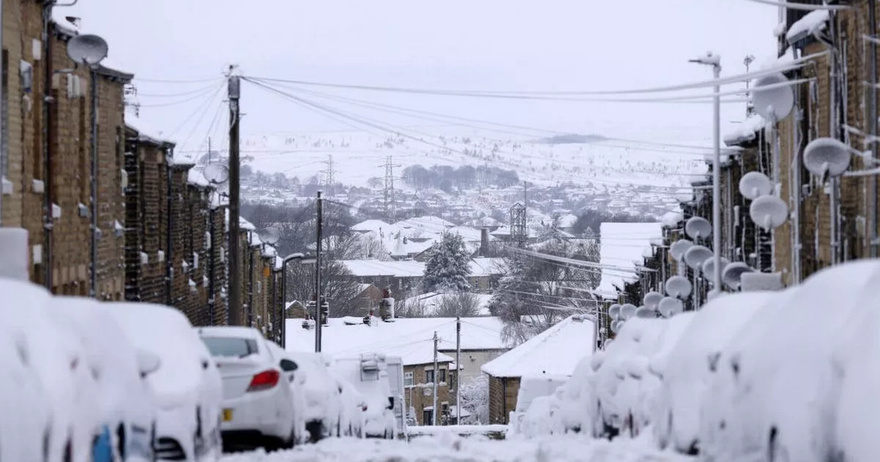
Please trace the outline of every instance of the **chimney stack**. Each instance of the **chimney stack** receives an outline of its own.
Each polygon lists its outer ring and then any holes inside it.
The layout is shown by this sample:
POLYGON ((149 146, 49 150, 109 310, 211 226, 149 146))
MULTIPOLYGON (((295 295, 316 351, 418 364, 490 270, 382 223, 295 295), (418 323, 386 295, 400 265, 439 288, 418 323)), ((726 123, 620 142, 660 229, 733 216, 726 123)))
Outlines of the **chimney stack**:
POLYGON ((481 230, 481 235, 480 256, 485 257, 489 257, 489 232, 488 228, 484 227, 481 230))

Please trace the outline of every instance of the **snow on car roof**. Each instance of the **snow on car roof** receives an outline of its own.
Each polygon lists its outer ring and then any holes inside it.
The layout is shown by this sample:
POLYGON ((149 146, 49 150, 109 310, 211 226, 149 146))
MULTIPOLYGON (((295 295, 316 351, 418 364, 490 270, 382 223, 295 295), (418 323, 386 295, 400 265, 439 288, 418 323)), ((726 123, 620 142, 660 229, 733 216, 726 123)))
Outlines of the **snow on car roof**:
MULTIPOLYGON (((400 356, 404 365, 427 364, 433 362, 433 332, 437 331, 439 339, 439 351, 454 351, 456 344, 455 318, 396 318, 393 323, 378 321, 373 327, 361 323, 354 325, 346 324, 347 318, 330 318, 328 326, 322 329, 322 352, 336 356, 348 356, 372 352, 400 356)), ((503 323, 498 317, 477 317, 475 318, 462 318, 461 329, 461 347, 463 351, 488 350, 506 350, 508 347, 501 334, 503 323)), ((287 351, 313 351, 315 330, 302 329, 302 319, 287 319, 286 347, 287 351)), ((451 356, 440 354, 441 362, 452 362, 451 356)))
POLYGON ((529 375, 533 376, 542 374, 565 375, 570 376, 578 363, 583 357, 591 355, 595 332, 594 323, 591 321, 571 316, 517 347, 482 366, 482 371, 494 377, 521 377, 529 375))
POLYGON ((625 282, 631 281, 635 276, 636 265, 643 261, 642 252, 644 247, 649 244, 655 239, 662 237, 662 223, 601 223, 600 228, 600 263, 602 267, 601 283, 596 291, 603 294, 616 294, 618 290, 622 290, 625 282))

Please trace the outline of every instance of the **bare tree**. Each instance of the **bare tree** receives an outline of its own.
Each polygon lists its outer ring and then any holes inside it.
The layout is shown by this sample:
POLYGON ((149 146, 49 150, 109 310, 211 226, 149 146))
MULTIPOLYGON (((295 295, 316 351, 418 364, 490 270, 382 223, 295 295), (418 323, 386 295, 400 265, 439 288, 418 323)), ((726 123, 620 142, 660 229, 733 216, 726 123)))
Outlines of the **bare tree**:
POLYGON ((479 299, 475 294, 468 292, 459 292, 456 293, 444 295, 437 309, 433 314, 434 317, 454 317, 458 316, 465 317, 474 317, 479 315, 479 299))

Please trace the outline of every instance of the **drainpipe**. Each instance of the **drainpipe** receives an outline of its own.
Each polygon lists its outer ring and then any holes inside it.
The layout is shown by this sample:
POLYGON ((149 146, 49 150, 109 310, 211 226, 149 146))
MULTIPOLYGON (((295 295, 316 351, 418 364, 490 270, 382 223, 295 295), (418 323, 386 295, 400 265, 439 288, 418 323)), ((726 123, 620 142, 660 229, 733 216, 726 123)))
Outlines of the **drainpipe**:
MULTIPOLYGON (((869 133, 876 137, 878 133, 878 112, 877 101, 878 93, 877 89, 878 79, 877 75, 878 69, 877 44, 869 43, 870 55, 870 99, 868 105, 869 115, 869 133)), ((869 215, 868 219, 870 246, 870 258, 878 258, 878 239, 878 214, 877 209, 878 187, 877 177, 872 175, 869 181, 869 215)), ((870 31, 870 36, 875 37, 877 33, 876 2, 871 0, 868 4, 870 31)), ((874 139, 872 143, 872 159, 878 159, 878 140, 874 139)))
MULTIPOLYGON (((801 165, 800 152, 801 138, 799 134, 803 121, 803 111, 800 106, 801 96, 801 89, 800 85, 794 85, 794 89, 796 103, 792 125, 791 141, 792 155, 792 166, 791 170, 792 178, 790 190, 792 205, 792 233, 793 237, 792 248, 792 284, 799 284, 801 277, 801 225, 800 220, 801 198, 801 165)), ((793 58, 797 58, 798 53, 795 47, 792 47, 793 58)))
POLYGON ((166 253, 165 257, 166 275, 165 287, 166 289, 166 304, 173 307, 172 290, 173 269, 172 234, 173 229, 172 198, 172 182, 173 148, 167 148, 166 155, 166 205, 167 209, 166 222, 166 253))
POLYGON ((209 200, 209 225, 210 241, 209 264, 208 270, 209 276, 209 295, 208 299, 209 315, 209 325, 215 325, 215 308, 216 304, 215 297, 215 273, 216 269, 215 250, 215 231, 216 233, 214 222, 216 214, 216 210, 210 208, 210 198, 209 200))
MULTIPOLYGON (((2 227, 3 218, 3 193, 2 189, 3 185, 2 182, 5 178, 6 151, 2 150, 3 141, 2 136, 2 131, 0 131, 0 156, 3 156, 0 159, 0 227, 2 227)), ((3 0, 0 0, 0 50, 2 50, 2 44, 3 4, 3 0)), ((2 108, 6 99, 5 92, 0 91, 0 108, 2 108)), ((5 67, 1 59, 0 62, 0 77, 4 73, 5 67)))
POLYGON ((42 111, 42 140, 43 162, 44 202, 44 240, 43 249, 44 283, 47 290, 52 291, 53 287, 53 233, 52 180, 52 173, 51 162, 52 158, 50 138, 50 114, 49 105, 52 99, 51 92, 52 68, 52 49, 50 37, 50 24, 51 14, 54 2, 46 1, 43 7, 43 20, 42 39, 44 51, 44 73, 42 111))
POLYGON ((98 106, 98 85, 97 81, 98 77, 94 69, 90 70, 91 87, 90 91, 91 107, 91 177, 90 185, 91 217, 91 234, 90 238, 91 250, 90 297, 97 298, 97 280, 98 262, 97 253, 99 228, 98 223, 98 124, 97 116, 98 106))

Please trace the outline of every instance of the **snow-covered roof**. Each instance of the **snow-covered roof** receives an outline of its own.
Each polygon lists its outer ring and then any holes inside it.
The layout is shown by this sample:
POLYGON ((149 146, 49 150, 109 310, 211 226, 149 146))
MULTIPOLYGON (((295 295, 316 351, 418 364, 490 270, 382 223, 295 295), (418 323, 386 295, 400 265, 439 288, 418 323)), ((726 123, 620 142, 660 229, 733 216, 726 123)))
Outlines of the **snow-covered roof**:
POLYGON ((167 144, 174 145, 175 143, 162 137, 162 131, 152 128, 142 119, 134 117, 126 112, 125 123, 126 126, 138 133, 138 139, 141 141, 147 142, 161 146, 167 144))
MULTIPOLYGON (((391 323, 379 321, 373 327, 360 323, 346 324, 346 318, 330 318, 329 325, 322 328, 322 352, 332 356, 348 356, 364 353, 382 353, 401 357, 404 365, 429 364, 433 362, 433 334, 435 330, 440 338, 438 351, 454 351, 456 346, 456 323, 454 318, 397 318, 391 323)), ((503 321, 495 317, 479 317, 477 318, 462 318, 461 327, 461 347, 463 351, 486 350, 504 350, 508 348, 501 335, 503 321)), ((286 350, 291 351, 313 351, 315 330, 302 329, 302 319, 288 319, 286 333, 286 350)), ((439 354, 440 362, 453 362, 452 356, 439 354)), ((361 318, 352 318, 355 322, 361 318)))
POLYGON ((789 43, 795 42, 815 33, 824 30, 830 18, 830 10, 816 10, 809 13, 792 25, 786 34, 786 38, 789 43))
POLYGON ((242 217, 239 217, 239 221, 240 227, 241 230, 254 231, 256 230, 256 227, 250 222, 246 219, 242 217))
POLYGON ((441 234, 446 230, 455 226, 455 224, 441 218, 433 216, 423 216, 400 221, 394 224, 398 229, 415 228, 434 233, 441 234))
POLYGON ((637 264, 643 262, 642 251, 646 245, 650 245, 653 240, 662 238, 662 223, 601 223, 600 228, 600 263, 602 267, 601 282, 596 291, 602 295, 615 296, 619 289, 623 290, 624 282, 630 282, 635 279, 635 272, 637 264))
POLYGON ((211 183, 206 179, 201 169, 194 169, 196 168, 188 170, 188 183, 197 187, 206 188, 211 187, 211 183))
POLYGON ((594 322, 575 316, 571 316, 508 352, 483 365, 481 371, 494 377, 517 377, 541 375, 545 374, 570 376, 581 359, 591 354, 595 335, 594 322))
POLYGON ((728 146, 734 146, 754 140, 757 136, 756 134, 762 130, 768 125, 767 121, 757 114, 751 115, 735 129, 724 135, 723 141, 728 146))
POLYGON ((389 224, 381 220, 367 220, 354 225, 350 229, 357 232, 374 232, 378 234, 381 231, 385 233, 388 233, 396 229, 396 228, 389 224))

